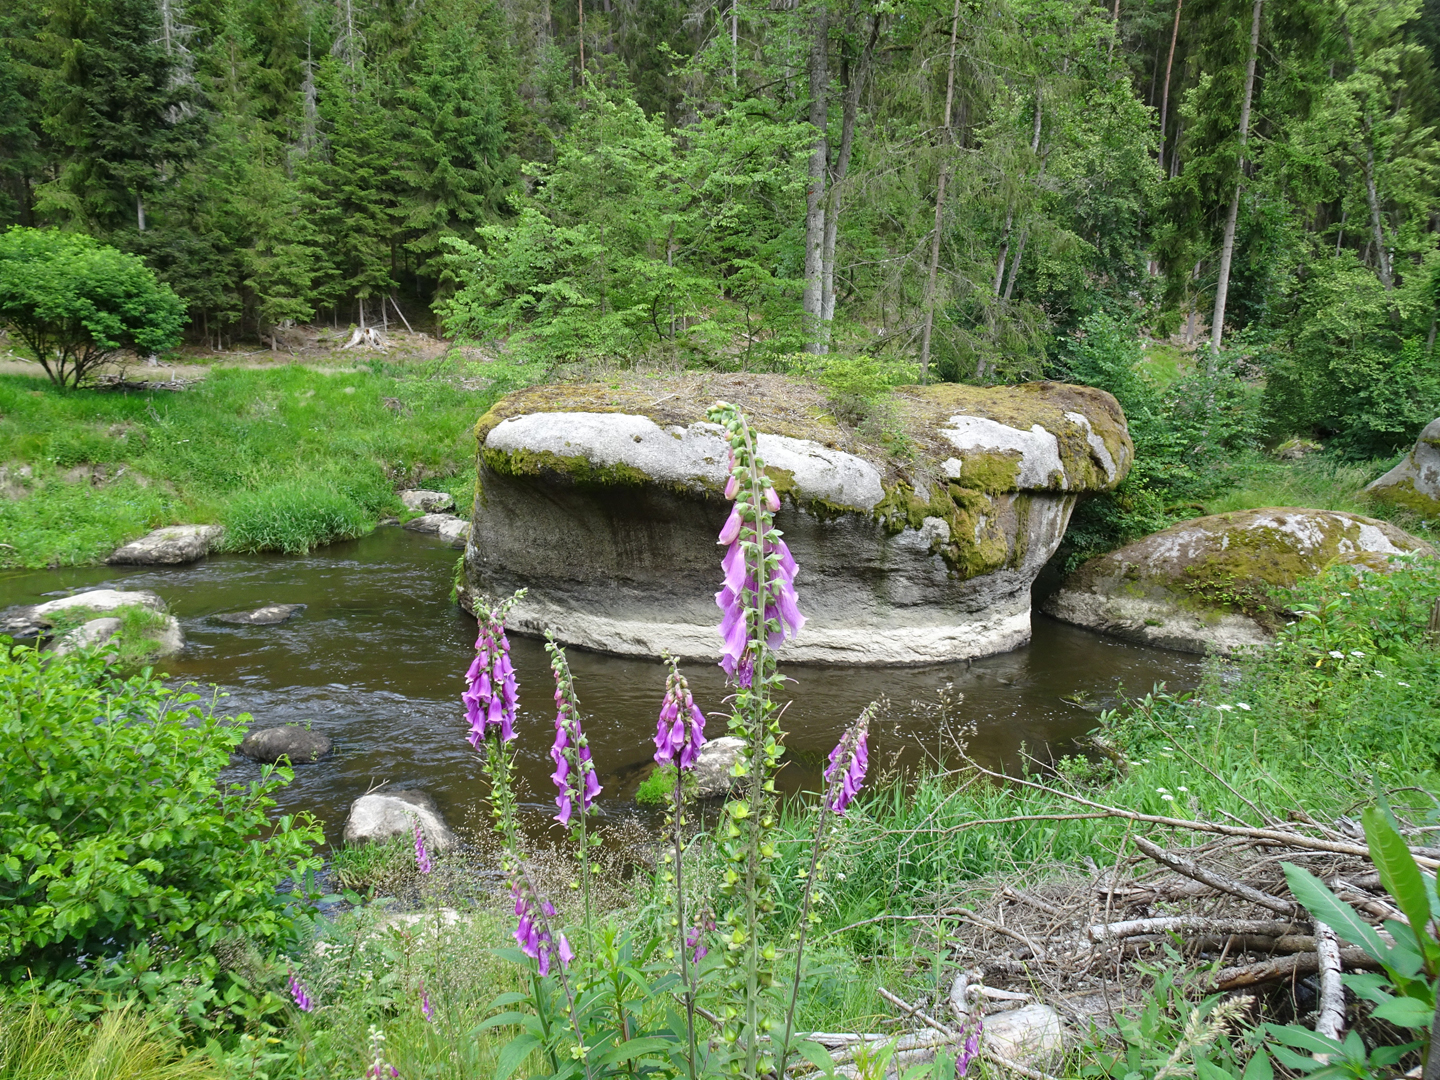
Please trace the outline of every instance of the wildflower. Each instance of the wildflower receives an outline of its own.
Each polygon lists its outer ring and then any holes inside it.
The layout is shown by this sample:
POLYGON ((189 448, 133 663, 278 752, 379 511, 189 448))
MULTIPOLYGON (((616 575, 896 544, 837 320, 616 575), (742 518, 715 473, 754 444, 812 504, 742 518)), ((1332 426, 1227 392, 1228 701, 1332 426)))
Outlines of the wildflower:
POLYGON ((1167 793, 1161 795, 1162 801, 1169 802, 1175 801, 1173 795, 1167 793))
POLYGON ((694 767, 701 746, 705 743, 704 731, 705 717, 694 701, 687 683, 674 660, 667 657, 670 666, 665 695, 658 719, 654 759, 661 766, 674 762, 683 770, 694 767))
POLYGON ((1398 680, 1397 681, 1397 685, 1408 688, 1410 687, 1410 683, 1398 680))
POLYGON ((509 654, 509 646, 504 627, 505 614, 515 598, 488 612, 482 620, 475 644, 477 654, 466 675, 469 686, 462 698, 471 727, 469 742, 478 749, 491 726, 498 727, 502 742, 514 739, 513 725, 517 707, 517 684, 509 654))
POLYGON ((772 527, 773 514, 780 508, 779 496, 743 437, 732 450, 730 475, 725 488, 726 497, 735 500, 716 542, 729 548, 721 563, 725 581, 715 600, 723 615, 718 629, 724 642, 721 666, 740 686, 748 686, 754 675, 747 660, 762 633, 770 649, 797 635, 807 620, 799 611, 794 581, 799 568, 779 532, 772 527), (751 613, 759 607, 762 626, 751 627, 751 613), (749 500, 760 494, 759 504, 749 500))
POLYGON ((1251 707, 1249 704, 1241 702, 1237 702, 1236 707, 1242 710, 1247 711, 1251 711, 1251 707))
POLYGON ((975 1018, 975 1027, 968 1034, 956 1061, 956 1076, 964 1079, 970 1065, 979 1054, 980 1040, 984 1028, 983 1019, 978 1014, 975 1018))
POLYGON ((548 920, 555 918, 556 910, 549 900, 538 901, 527 882, 518 876, 512 879, 511 892, 515 902, 514 910, 518 918, 514 936, 522 952, 536 961, 541 977, 549 975, 552 958, 558 958, 563 968, 567 967, 574 954, 562 933, 558 947, 551 935, 548 920))
POLYGON ((421 1010, 423 1018, 429 1023, 434 1023, 434 1011, 422 981, 420 985, 420 992, 421 1010))
POLYGON ((547 643, 557 684, 554 698, 557 710, 555 721, 556 735, 550 754, 557 770, 550 776, 559 791, 555 801, 559 809, 554 819, 564 825, 569 825, 576 799, 581 802, 581 814, 588 813, 595 798, 602 791, 582 727, 580 714, 564 650, 552 641, 547 643))
POLYGON ((1180 786, 1176 788, 1178 792, 1187 793, 1189 789, 1185 786, 1180 786))
POLYGON ((1168 789, 1164 787, 1158 787, 1155 792, 1162 794, 1167 793, 1168 789))
POLYGON ((827 808, 838 815, 843 815, 862 785, 868 765, 868 750, 867 746, 869 710, 847 729, 829 757, 829 765, 825 772, 824 777, 827 787, 827 808))
POLYGON ((433 865, 426 848, 423 829, 417 818, 414 824, 414 842, 417 868, 422 875, 429 875, 433 869, 433 865))
POLYGON ((308 993, 308 989, 295 972, 292 969, 289 973, 288 988, 296 1006, 300 1011, 308 1013, 314 1010, 313 1000, 308 993))
POLYGON ((383 1031, 373 1024, 369 1027, 369 1037, 371 1048, 371 1063, 365 1074, 366 1080, 398 1080, 400 1075, 395 1067, 386 1062, 384 1052, 385 1037, 383 1031))
POLYGON ((716 930, 716 923, 713 915, 707 907, 702 911, 686 936, 685 944, 692 952, 691 959, 693 963, 697 963, 708 954, 705 935, 716 930))
POLYGON ((1352 657, 1361 658, 1365 656, 1364 652, 1360 650, 1352 650, 1350 654, 1352 657))
POLYGON ((1233 710, 1233 706, 1226 704, 1221 704, 1214 706, 1218 711, 1227 712, 1233 710))
POLYGON ((1339 659, 1344 659, 1344 653, 1340 651, 1336 650, 1331 650, 1328 655, 1332 658, 1339 659))

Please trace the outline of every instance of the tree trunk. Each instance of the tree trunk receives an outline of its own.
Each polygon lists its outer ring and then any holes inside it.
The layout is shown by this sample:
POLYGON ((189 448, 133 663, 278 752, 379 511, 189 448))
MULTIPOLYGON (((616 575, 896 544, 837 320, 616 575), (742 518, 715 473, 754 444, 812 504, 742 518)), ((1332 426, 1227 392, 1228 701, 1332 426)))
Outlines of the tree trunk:
POLYGON ((826 325, 833 321, 836 289, 834 284, 835 252, 840 211, 840 190, 846 178, 852 153, 858 109, 858 101, 878 37, 881 17, 873 14, 870 34, 860 56, 853 66, 842 62, 842 84, 844 88, 841 140, 835 164, 830 171, 827 195, 822 258, 822 275, 821 318, 826 325))
POLYGON ((582 88, 584 84, 583 80, 585 69, 584 38, 584 13, 583 0, 577 0, 578 20, 579 66, 579 83, 582 88))
MULTIPOLYGON (((1380 281, 1387 292, 1393 291, 1394 286, 1393 275, 1389 254, 1386 248, 1376 182, 1373 140, 1369 140, 1364 165, 1367 201, 1370 217, 1373 243, 1377 252, 1377 270, 1380 281)), ((1369 132, 1369 125, 1367 120, 1366 126, 1368 138, 1369 132)))
MULTIPOLYGON (((1013 195, 1007 206, 1006 218, 1000 247, 1000 251, 992 293, 996 299, 1000 297, 1008 257, 1014 217, 1014 200, 1013 195)), ((1037 84, 1037 97, 1034 118, 1031 145, 1032 156, 1038 154, 1042 123, 1042 96, 1040 88, 1037 84)), ((1041 168, 1043 173, 1043 161, 1041 168)))
POLYGON ((146 229, 146 220, 143 196, 137 194, 136 199, 137 227, 139 232, 144 232, 146 229))
POLYGON ((1262 13, 1263 0, 1254 0, 1251 31, 1239 125, 1238 175, 1226 219, 1212 320, 1210 350, 1210 370, 1213 375, 1219 350, 1222 344, 1226 303, 1240 197, 1244 179, 1245 149, 1247 142, 1262 13))
POLYGON ((1178 38, 1183 0, 1176 0, 1175 14, 1169 51, 1165 71, 1160 114, 1160 137, 1158 161, 1163 171, 1164 166, 1165 142, 1168 107, 1168 100, 1173 64, 1178 38))
POLYGON ((808 168, 805 270, 803 304, 808 351, 819 354, 827 351, 823 338, 822 301, 823 261, 826 208, 825 192, 828 167, 828 8, 822 0, 814 17, 809 63, 810 104, 809 122, 816 131, 808 168))
POLYGON ((948 181, 951 116, 955 76, 955 60, 961 0, 955 0, 951 27, 946 97, 943 122, 943 155, 937 186, 931 249, 925 300, 925 311, 922 332, 920 368, 920 381, 923 385, 927 380, 932 340, 933 320, 946 185, 948 181))

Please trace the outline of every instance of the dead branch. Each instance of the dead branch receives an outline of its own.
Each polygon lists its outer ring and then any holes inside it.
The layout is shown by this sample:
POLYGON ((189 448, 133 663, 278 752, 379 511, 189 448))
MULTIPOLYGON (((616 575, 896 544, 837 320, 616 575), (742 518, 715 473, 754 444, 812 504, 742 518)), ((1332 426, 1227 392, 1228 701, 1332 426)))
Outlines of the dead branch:
POLYGON ((1319 1016, 1315 1026, 1316 1033, 1339 1041, 1343 1033, 1345 1013, 1344 987, 1341 978, 1341 950, 1335 933, 1324 923, 1316 919, 1314 924, 1320 980, 1319 1005, 1319 1016))
POLYGON ((1189 860, 1164 849, 1143 837, 1135 837, 1135 845, 1149 857, 1192 879, 1284 915, 1295 916, 1301 912, 1298 904, 1260 891, 1243 883, 1197 865, 1189 860))
POLYGON ((1251 935, 1274 938, 1300 933, 1304 928, 1284 922, 1253 920, 1217 919, 1193 916, 1173 916, 1131 920, 1090 926, 1087 932, 1090 940, 1097 943, 1147 934, 1191 933, 1251 935))
MULTIPOLYGON (((1318 972, 1320 965, 1318 953, 1310 952, 1297 954, 1258 963, 1224 969, 1216 973, 1212 983, 1212 990, 1227 991, 1270 982, 1291 980, 1298 976, 1318 972)), ((1341 948, 1340 959, 1343 967, 1353 970, 1380 971, 1379 965, 1359 949, 1341 948)))

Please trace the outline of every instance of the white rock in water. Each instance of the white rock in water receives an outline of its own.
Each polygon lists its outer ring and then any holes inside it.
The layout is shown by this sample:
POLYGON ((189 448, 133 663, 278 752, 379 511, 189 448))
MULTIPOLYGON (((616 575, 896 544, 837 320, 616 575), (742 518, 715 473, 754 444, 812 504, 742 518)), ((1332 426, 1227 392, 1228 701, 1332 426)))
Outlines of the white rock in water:
POLYGON ((446 492, 421 489, 407 489, 399 492, 399 497, 403 505, 409 510, 430 513, 449 511, 455 507, 454 497, 446 492))
POLYGON ((192 525, 165 526, 119 548, 108 557, 107 562, 113 565, 177 565, 196 561, 208 555, 224 533, 224 527, 219 525, 192 525))
POLYGON ((99 612, 108 612, 127 607, 143 607, 158 613, 165 612, 165 604, 155 593, 144 590, 95 589, 36 605, 29 613, 42 622, 56 613, 77 608, 81 608, 99 612))
POLYGON ((1228 655, 1272 641, 1277 611, 1269 595, 1273 588, 1288 588, 1338 562, 1383 572, 1395 556, 1435 555, 1433 546, 1383 521, 1342 512, 1283 507, 1258 509, 1208 516, 1181 523, 1083 563, 1041 607, 1044 612, 1058 619, 1149 645, 1189 652, 1228 655))
POLYGON ((731 774, 731 769, 738 760, 745 744, 741 738, 733 736, 722 736, 708 741, 702 746, 697 756, 694 772, 697 798, 713 798, 722 797, 730 793, 737 781, 731 774))
POLYGON ((409 789, 368 794, 352 802, 342 837, 346 844, 383 842, 398 836, 412 836, 417 819, 430 850, 436 852, 448 850, 456 845, 457 840, 432 797, 421 789, 409 789))
POLYGON ((99 647, 110 641, 122 626, 122 620, 115 617, 103 617, 90 620, 66 634, 53 644, 48 651, 56 656, 62 656, 88 649, 99 647))
POLYGON ((453 546, 463 546, 470 533, 471 526, 469 522, 451 514, 430 513, 406 522, 403 527, 409 530, 437 536, 453 546))

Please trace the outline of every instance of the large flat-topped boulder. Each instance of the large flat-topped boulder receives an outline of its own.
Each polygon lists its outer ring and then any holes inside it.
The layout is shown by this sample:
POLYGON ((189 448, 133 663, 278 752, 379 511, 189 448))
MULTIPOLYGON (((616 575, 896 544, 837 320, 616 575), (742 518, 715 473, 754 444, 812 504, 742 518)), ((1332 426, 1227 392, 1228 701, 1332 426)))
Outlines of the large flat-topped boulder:
POLYGON ((1265 508, 1204 517, 1181 523, 1082 564, 1045 603, 1042 610, 1062 620, 1143 643, 1190 652, 1226 655, 1271 641, 1279 616, 1271 591, 1292 586, 1334 564, 1349 564, 1384 571, 1394 556, 1435 555, 1433 546, 1383 521, 1349 513, 1299 508, 1265 508))
POLYGON ((1440 518, 1440 419, 1435 419, 1423 429, 1413 449, 1393 468, 1366 487, 1366 492, 1379 499, 1406 507, 1427 518, 1440 518))
POLYGON ((720 429, 704 418, 709 405, 724 399, 744 408, 758 434, 758 449, 784 502, 776 519, 802 569, 798 587, 808 626, 784 651, 789 660, 846 663, 920 663, 990 654, 1018 647, 1030 638, 1030 585, 1061 539, 1077 497, 1118 485, 1134 453, 1115 399, 1097 390, 1049 383, 1003 388, 945 386, 902 388, 893 397, 897 423, 886 444, 868 441, 835 420, 823 388, 782 376, 690 376, 531 388, 503 398, 477 425, 479 480, 461 594, 504 595, 522 586, 530 591, 509 622, 519 632, 553 631, 564 642, 621 654, 656 655, 665 649, 694 660, 719 657, 714 596, 721 577, 715 538, 729 510, 723 496, 729 450, 720 429))

